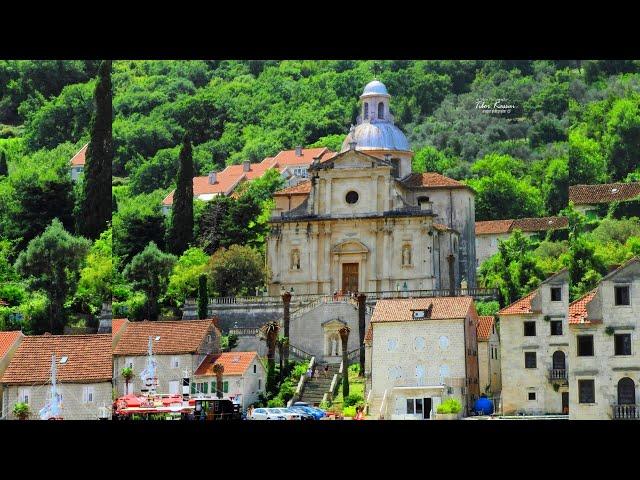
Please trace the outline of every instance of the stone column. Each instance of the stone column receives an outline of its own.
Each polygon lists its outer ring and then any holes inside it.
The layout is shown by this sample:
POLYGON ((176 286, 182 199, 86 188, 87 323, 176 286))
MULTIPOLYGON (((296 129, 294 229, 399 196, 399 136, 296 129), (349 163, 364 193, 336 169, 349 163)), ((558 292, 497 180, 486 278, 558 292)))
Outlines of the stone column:
POLYGON ((365 358, 365 349, 364 345, 365 331, 365 327, 366 299, 366 295, 361 293, 357 296, 358 304, 358 317, 359 339, 359 359, 360 369, 359 376, 364 378, 365 358))

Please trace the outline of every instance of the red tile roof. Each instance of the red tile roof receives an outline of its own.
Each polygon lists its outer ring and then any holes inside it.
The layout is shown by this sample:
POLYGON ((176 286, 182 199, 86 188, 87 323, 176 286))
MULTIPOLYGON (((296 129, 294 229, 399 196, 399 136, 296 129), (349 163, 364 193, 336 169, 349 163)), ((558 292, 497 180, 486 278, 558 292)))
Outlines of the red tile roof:
POLYGON ((488 341, 491 335, 495 319, 493 316, 478 316, 477 333, 477 337, 478 341, 488 341))
POLYGON ((274 196, 301 195, 309 195, 311 188, 311 184, 310 180, 303 180, 297 184, 278 191, 274 193, 274 196))
POLYGON ((23 336, 22 331, 4 331, 0 333, 0 360, 6 355, 9 350, 14 344, 19 337, 23 336))
POLYGON ((617 183, 593 185, 574 185, 569 187, 569 200, 577 205, 585 205, 601 203, 607 203, 615 201, 625 201, 640 197, 640 182, 632 183, 617 183))
POLYGON ((112 344, 111 335, 105 334, 81 335, 44 335, 36 336, 25 336, 16 351, 2 378, 2 383, 13 384, 45 384, 50 381, 51 359, 54 354, 57 361, 57 380, 62 383, 94 383, 112 381, 112 344), (64 357, 68 357, 64 364, 59 361, 64 357))
POLYGON ((129 323, 127 318, 120 318, 118 319, 112 319, 112 335, 116 335, 123 327, 126 323, 129 323))
POLYGON ((81 166, 85 165, 86 153, 88 145, 88 143, 87 143, 74 155, 70 161, 71 166, 81 166))
POLYGON ((207 355, 193 375, 200 376, 216 376, 213 370, 214 364, 221 364, 224 368, 223 375, 243 375, 257 357, 257 352, 223 352, 225 353, 207 355))
POLYGON ((475 224, 475 231, 476 235, 508 233, 518 229, 524 232, 537 232, 555 229, 566 229, 568 226, 568 217, 550 216, 552 217, 527 218, 486 221, 477 221, 475 224))
POLYGON ((404 185, 411 188, 471 188, 463 183, 435 172, 427 172, 423 173, 413 173, 403 180, 404 185))
POLYGON ((371 323, 370 323, 367 330, 365 335, 364 342, 366 344, 371 345, 373 338, 373 327, 371 323))
POLYGON ((597 291, 597 287, 569 305, 569 315, 568 324, 583 324, 600 323, 595 319, 589 319, 587 312, 587 305, 593 298, 597 291))
POLYGON ((466 318, 470 311, 473 304, 473 297, 459 297, 410 298, 394 299, 384 299, 377 302, 370 322, 388 322, 413 321, 413 310, 426 310, 431 308, 431 314, 423 320, 449 319, 466 318))
POLYGON ((498 312, 498 315, 514 315, 534 313, 531 306, 531 300, 534 296, 540 289, 536 289, 520 299, 505 307, 498 312))
MULTIPOLYGON (((209 175, 205 176, 194 177, 193 181, 194 187, 194 197, 211 194, 217 194, 230 195, 241 181, 252 180, 261 176, 270 168, 276 168, 282 173, 287 166, 294 165, 310 165, 315 157, 321 157, 321 162, 327 160, 336 154, 325 147, 320 148, 302 149, 302 155, 297 157, 294 150, 288 150, 279 152, 275 157, 267 157, 258 163, 251 163, 249 172, 244 172, 243 164, 230 165, 220 172, 217 172, 215 184, 209 184, 209 175)), ((163 199, 162 204, 168 206, 173 204, 173 191, 163 199)))
POLYGON ((214 321, 210 319, 202 320, 158 321, 129 322, 114 350, 114 355, 143 355, 147 353, 149 335, 154 339, 153 348, 155 354, 170 354, 195 353, 204 340, 210 328, 215 328, 218 336, 220 333, 215 326, 214 321), (161 337, 156 342, 155 337, 161 337))

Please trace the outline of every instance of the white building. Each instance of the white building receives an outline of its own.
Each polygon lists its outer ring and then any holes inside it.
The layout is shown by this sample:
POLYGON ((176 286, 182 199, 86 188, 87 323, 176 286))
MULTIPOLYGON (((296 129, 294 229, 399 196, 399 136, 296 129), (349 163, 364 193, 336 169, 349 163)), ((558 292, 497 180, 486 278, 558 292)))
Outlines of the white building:
POLYGON ((80 176, 84 171, 86 157, 86 153, 88 146, 88 142, 74 155, 70 161, 71 178, 74 182, 77 181, 80 176))

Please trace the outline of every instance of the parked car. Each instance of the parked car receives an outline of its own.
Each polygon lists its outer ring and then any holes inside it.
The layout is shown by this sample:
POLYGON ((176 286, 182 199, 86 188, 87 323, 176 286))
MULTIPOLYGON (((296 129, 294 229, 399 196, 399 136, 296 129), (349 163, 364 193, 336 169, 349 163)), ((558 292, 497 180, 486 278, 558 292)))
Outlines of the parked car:
POLYGON ((304 407, 310 411, 315 413, 316 414, 318 419, 322 418, 327 416, 327 413, 323 410, 317 407, 312 406, 305 402, 301 402, 299 401, 294 403, 292 406, 295 407, 304 407))
POLYGON ((256 408, 248 418, 250 420, 288 420, 285 416, 280 413, 275 411, 278 409, 268 408, 256 408))
POLYGON ((322 418, 325 415, 323 411, 317 410, 312 407, 301 405, 294 405, 288 408, 307 416, 311 419, 318 420, 322 418))
POLYGON ((298 412, 295 411, 288 408, 284 408, 280 407, 281 408, 276 408, 266 409, 268 410, 272 410, 278 414, 283 415, 288 420, 302 420, 302 415, 298 412))

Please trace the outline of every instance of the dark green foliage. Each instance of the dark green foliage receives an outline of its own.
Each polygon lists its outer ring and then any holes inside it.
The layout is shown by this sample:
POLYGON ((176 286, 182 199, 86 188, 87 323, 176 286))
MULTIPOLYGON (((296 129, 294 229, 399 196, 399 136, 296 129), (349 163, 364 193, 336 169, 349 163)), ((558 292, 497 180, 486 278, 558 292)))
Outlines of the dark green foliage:
POLYGON ((66 323, 66 315, 64 304, 68 295, 74 291, 78 281, 78 274, 81 263, 89 252, 90 242, 83 237, 75 237, 65 230, 60 221, 54 220, 41 235, 29 242, 26 250, 21 252, 15 264, 16 271, 27 280, 30 289, 44 291, 48 299, 48 322, 32 325, 33 333, 43 333, 47 331, 53 334, 61 334, 66 323))
POLYGON ((198 286, 198 319, 206 319, 208 315, 208 305, 209 301, 208 296, 207 282, 207 278, 206 274, 201 274, 198 278, 199 283, 198 286))
POLYGON ((194 217, 193 202, 193 163, 191 142, 188 137, 185 137, 178 161, 179 165, 177 179, 177 185, 173 197, 173 205, 171 213, 171 223, 167 237, 167 246, 170 251, 177 255, 181 254, 187 249, 193 238, 194 217))
POLYGON ((125 268, 123 274, 126 279, 131 282, 134 287, 141 290, 145 293, 146 297, 145 313, 148 320, 157 320, 160 312, 159 304, 160 298, 166 290, 169 275, 176 261, 176 257, 170 254, 166 254, 159 250, 155 243, 150 242, 144 250, 135 256, 125 268))
POLYGON ((111 167, 113 158, 112 123, 112 107, 111 60, 104 60, 100 66, 98 79, 95 91, 95 114, 92 119, 91 126, 91 138, 87 149, 82 192, 79 204, 79 212, 77 220, 78 231, 87 238, 96 239, 106 228, 111 219, 111 167))
POLYGON ((6 154, 4 151, 0 151, 0 177, 8 175, 8 168, 6 154))

